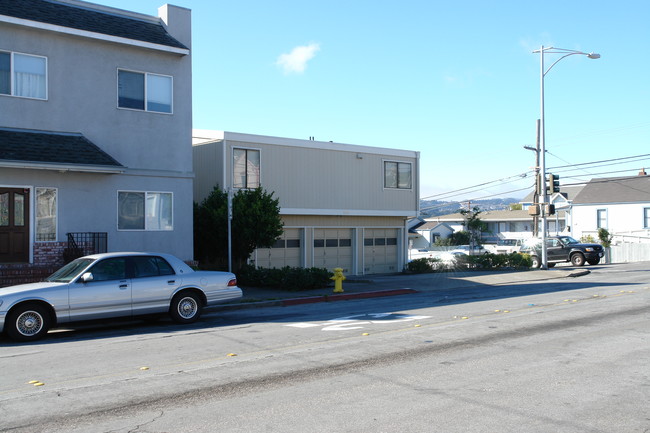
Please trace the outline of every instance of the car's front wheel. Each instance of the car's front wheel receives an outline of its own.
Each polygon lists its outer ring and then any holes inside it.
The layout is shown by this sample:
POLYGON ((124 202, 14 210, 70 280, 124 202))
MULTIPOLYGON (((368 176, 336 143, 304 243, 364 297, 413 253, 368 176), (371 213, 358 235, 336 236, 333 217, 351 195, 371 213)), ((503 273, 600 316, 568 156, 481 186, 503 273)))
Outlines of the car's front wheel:
POLYGON ((580 253, 575 253, 571 258, 571 263, 575 266, 584 266, 585 264, 585 259, 584 255, 580 253))
POLYGON ((541 261, 538 256, 531 256, 532 263, 531 267, 536 269, 540 267, 541 265, 541 261))
POLYGON ((181 292, 172 299, 170 307, 170 313, 171 317, 175 322, 184 324, 188 323, 192 323, 199 319, 203 307, 201 298, 195 292, 181 292))
POLYGON ((37 304, 25 304, 14 308, 7 316, 6 327, 6 333, 12 339, 18 341, 32 341, 42 338, 49 330, 51 321, 49 313, 45 307, 37 304))

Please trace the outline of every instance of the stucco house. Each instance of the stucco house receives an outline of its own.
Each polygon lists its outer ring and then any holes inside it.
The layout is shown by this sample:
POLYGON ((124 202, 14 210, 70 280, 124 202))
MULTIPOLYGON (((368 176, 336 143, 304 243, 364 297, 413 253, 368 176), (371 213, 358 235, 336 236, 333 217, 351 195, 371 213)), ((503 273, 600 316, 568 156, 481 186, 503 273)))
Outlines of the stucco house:
POLYGON ((129 250, 153 250, 171 253, 185 260, 193 260, 192 227, 191 83, 191 14, 188 9, 167 5, 161 7, 156 17, 74 0, 1 0, 0 5, 0 264, 59 265, 64 251, 76 245, 83 252, 129 250))
POLYGON ((639 175, 634 176, 591 179, 573 201, 571 209, 572 217, 572 236, 578 238, 589 235, 598 240, 598 228, 605 228, 614 236, 613 242, 650 243, 650 178, 643 170, 639 175))
POLYGON ((224 189, 253 188, 260 186, 279 199, 281 217, 284 224, 284 233, 273 248, 256 250, 251 259, 257 266, 268 268, 290 266, 300 267, 343 268, 345 274, 357 275, 400 272, 407 260, 408 235, 407 220, 419 214, 419 152, 366 146, 218 131, 195 130, 193 140, 194 169, 196 174, 194 185, 194 200, 200 203, 217 186, 224 189))
POLYGON ((435 243, 437 239, 444 239, 449 237, 455 231, 453 227, 445 222, 426 221, 419 218, 414 218, 409 221, 409 249, 426 249, 431 247, 435 243))

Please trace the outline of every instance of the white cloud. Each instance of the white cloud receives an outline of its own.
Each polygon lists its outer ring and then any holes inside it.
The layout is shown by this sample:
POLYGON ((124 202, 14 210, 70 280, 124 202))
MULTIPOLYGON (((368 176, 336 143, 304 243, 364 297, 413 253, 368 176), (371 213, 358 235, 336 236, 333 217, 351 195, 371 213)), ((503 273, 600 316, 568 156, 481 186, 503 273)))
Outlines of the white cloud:
POLYGON ((301 46, 297 46, 289 53, 281 54, 276 61, 276 65, 282 69, 285 74, 296 73, 300 74, 305 71, 308 61, 311 60, 320 49, 320 45, 317 43, 310 43, 312 44, 301 46))

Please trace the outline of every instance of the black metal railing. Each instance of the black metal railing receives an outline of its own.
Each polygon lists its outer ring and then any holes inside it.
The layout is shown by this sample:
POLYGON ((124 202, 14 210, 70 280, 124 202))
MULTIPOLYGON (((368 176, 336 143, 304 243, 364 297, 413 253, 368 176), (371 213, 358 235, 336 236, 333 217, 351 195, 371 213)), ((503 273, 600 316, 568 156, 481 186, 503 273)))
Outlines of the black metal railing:
POLYGON ((92 254, 104 253, 107 252, 107 233, 103 232, 75 232, 71 233, 67 233, 68 244, 63 253, 65 263, 67 263, 79 257, 92 254))

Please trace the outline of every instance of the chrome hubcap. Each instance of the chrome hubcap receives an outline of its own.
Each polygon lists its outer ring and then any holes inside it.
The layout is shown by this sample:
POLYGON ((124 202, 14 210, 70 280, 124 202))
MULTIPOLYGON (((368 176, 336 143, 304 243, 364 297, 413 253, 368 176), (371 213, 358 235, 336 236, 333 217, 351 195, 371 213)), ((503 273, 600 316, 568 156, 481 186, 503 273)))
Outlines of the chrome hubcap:
POLYGON ((42 316, 38 313, 34 311, 26 311, 20 315, 17 319, 16 326, 19 333, 25 336, 32 336, 38 333, 42 329, 43 325, 43 320, 42 316))
POLYGON ((186 319, 192 318, 196 313, 198 309, 198 305, 194 299, 190 297, 185 298, 181 299, 178 305, 178 312, 180 316, 186 319))

